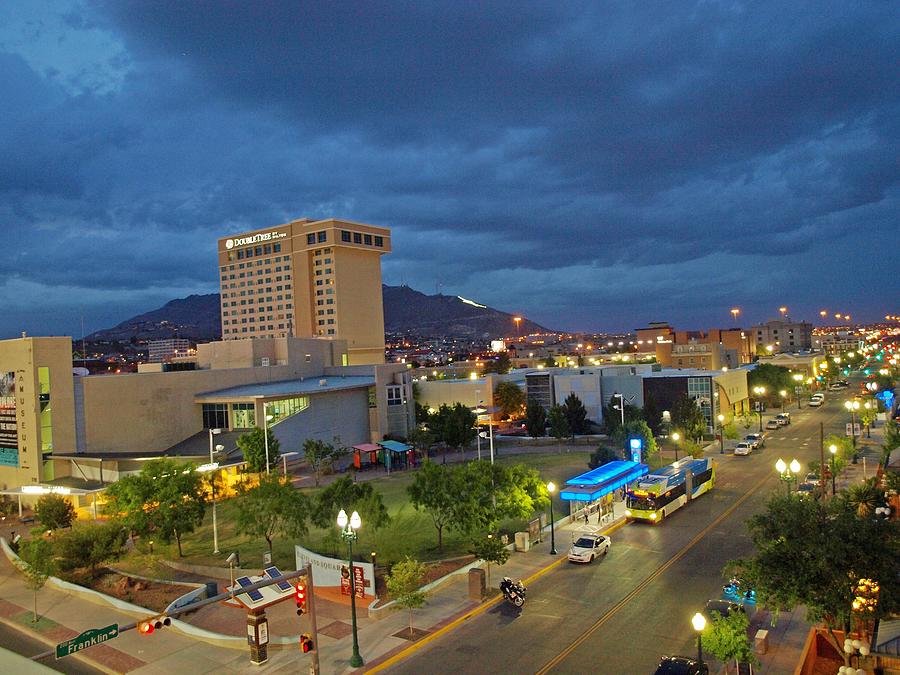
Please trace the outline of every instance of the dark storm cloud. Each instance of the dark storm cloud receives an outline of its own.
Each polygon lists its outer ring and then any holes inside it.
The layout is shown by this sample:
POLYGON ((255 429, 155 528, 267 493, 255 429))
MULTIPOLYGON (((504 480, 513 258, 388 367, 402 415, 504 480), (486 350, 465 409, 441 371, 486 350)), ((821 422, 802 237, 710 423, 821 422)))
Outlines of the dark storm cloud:
POLYGON ((302 215, 346 217, 394 227, 394 250, 384 261, 385 280, 471 296, 561 327, 628 327, 656 317, 715 324, 737 303, 755 320, 783 302, 808 311, 839 302, 857 314, 882 310, 866 289, 897 266, 896 255, 870 256, 855 233, 874 240, 893 235, 898 213, 900 86, 897 72, 900 23, 890 3, 381 3, 81 2, 58 0, 43 12, 0 10, 8 29, 0 37, 0 98, 8 103, 0 136, 0 215, 14 242, 0 269, 21 293, 53 298, 62 305, 75 293, 101 304, 104 292, 115 292, 118 304, 216 287, 213 239, 225 233, 269 225, 302 215), (810 280, 836 248, 863 268, 847 278, 810 280))

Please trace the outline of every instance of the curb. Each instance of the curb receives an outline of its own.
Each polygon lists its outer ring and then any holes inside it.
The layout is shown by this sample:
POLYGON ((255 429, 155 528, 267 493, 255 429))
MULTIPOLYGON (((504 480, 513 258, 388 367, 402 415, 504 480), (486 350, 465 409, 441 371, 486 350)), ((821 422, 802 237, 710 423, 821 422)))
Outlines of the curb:
MULTIPOLYGON (((479 615, 496 605, 502 600, 502 594, 484 602, 474 609, 466 611, 453 617, 450 621, 425 637, 411 645, 398 647, 373 661, 361 672, 372 673, 378 673, 398 663, 431 642, 447 634, 466 621, 479 615)), ((531 583, 555 568, 567 561, 567 556, 563 555, 544 566, 522 581, 527 585, 531 583)), ((609 525, 599 532, 606 534, 613 532, 627 523, 627 519, 623 518, 619 521, 609 525)), ((441 621, 431 627, 439 626, 441 621)))

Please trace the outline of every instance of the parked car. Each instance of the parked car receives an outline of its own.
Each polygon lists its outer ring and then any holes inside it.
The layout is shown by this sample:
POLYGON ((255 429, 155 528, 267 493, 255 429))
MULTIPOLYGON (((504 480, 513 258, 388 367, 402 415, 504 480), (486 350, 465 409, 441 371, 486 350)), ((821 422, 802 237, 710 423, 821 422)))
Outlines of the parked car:
POLYGON ((828 387, 829 391, 838 391, 842 389, 843 388, 841 384, 835 383, 833 383, 828 387))
POLYGON ((802 498, 812 497, 816 495, 819 486, 818 482, 803 481, 798 485, 797 494, 802 498))
POLYGON ((781 425, 774 419, 770 419, 766 424, 765 428, 770 430, 774 430, 780 428, 781 425))
POLYGON ((791 424, 791 413, 789 412, 783 412, 778 415, 775 417, 786 419, 788 425, 791 424))
POLYGON ((744 440, 750 443, 755 448, 761 448, 765 447, 766 433, 754 433, 746 435, 744 440))
POLYGON ((820 392, 816 392, 810 397, 813 399, 818 399, 824 401, 825 397, 824 393, 820 392))
POLYGON ((700 662, 690 657, 678 656, 663 656, 654 674, 655 675, 709 675, 708 665, 704 662, 700 662))
POLYGON ((808 407, 820 407, 823 403, 823 399, 819 398, 811 398, 808 403, 808 407))
POLYGON ((741 612, 746 613, 745 609, 741 604, 727 600, 719 599, 712 599, 707 601, 703 614, 705 615, 708 620, 712 620, 712 613, 718 613, 724 618, 735 612, 741 612))
POLYGON ((749 442, 743 441, 735 446, 733 453, 735 455, 741 456, 745 456, 751 454, 753 449, 749 442))
POLYGON ((806 482, 818 483, 820 479, 819 474, 815 472, 808 472, 804 480, 806 482))
POLYGON ((568 555, 568 560, 571 562, 589 563, 599 556, 607 554, 611 545, 611 541, 609 537, 601 535, 582 535, 574 543, 570 549, 568 555))

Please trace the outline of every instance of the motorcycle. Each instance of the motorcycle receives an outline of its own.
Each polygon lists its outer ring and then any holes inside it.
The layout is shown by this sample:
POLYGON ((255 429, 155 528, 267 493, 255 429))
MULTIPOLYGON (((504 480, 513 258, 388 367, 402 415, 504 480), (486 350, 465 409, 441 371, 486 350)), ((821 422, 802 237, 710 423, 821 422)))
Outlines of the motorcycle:
POLYGON ((752 588, 744 587, 741 580, 736 577, 732 577, 727 584, 723 585, 723 594, 727 600, 735 600, 739 602, 752 604, 756 602, 756 593, 752 588))
POLYGON ((500 590, 502 591, 506 601, 517 607, 522 607, 525 601, 526 589, 521 581, 514 582, 508 577, 504 577, 500 584, 500 590))

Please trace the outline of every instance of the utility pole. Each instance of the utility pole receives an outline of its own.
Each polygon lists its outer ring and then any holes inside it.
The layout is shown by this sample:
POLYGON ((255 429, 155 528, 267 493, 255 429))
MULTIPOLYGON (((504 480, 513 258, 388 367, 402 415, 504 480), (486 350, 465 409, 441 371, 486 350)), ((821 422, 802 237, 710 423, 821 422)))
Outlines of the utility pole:
MULTIPOLYGON (((308 596, 307 602, 309 610, 311 631, 313 644, 312 659, 310 670, 311 675, 316 675, 320 672, 319 667, 319 642, 317 632, 317 624, 315 604, 315 591, 313 581, 312 567, 311 563, 307 563, 305 567, 308 596)), ((373 591, 374 589, 374 578, 373 580, 373 591)))
POLYGON ((820 485, 822 498, 824 501, 825 490, 826 492, 825 483, 825 478, 824 474, 825 466, 824 443, 824 423, 820 421, 820 485))

